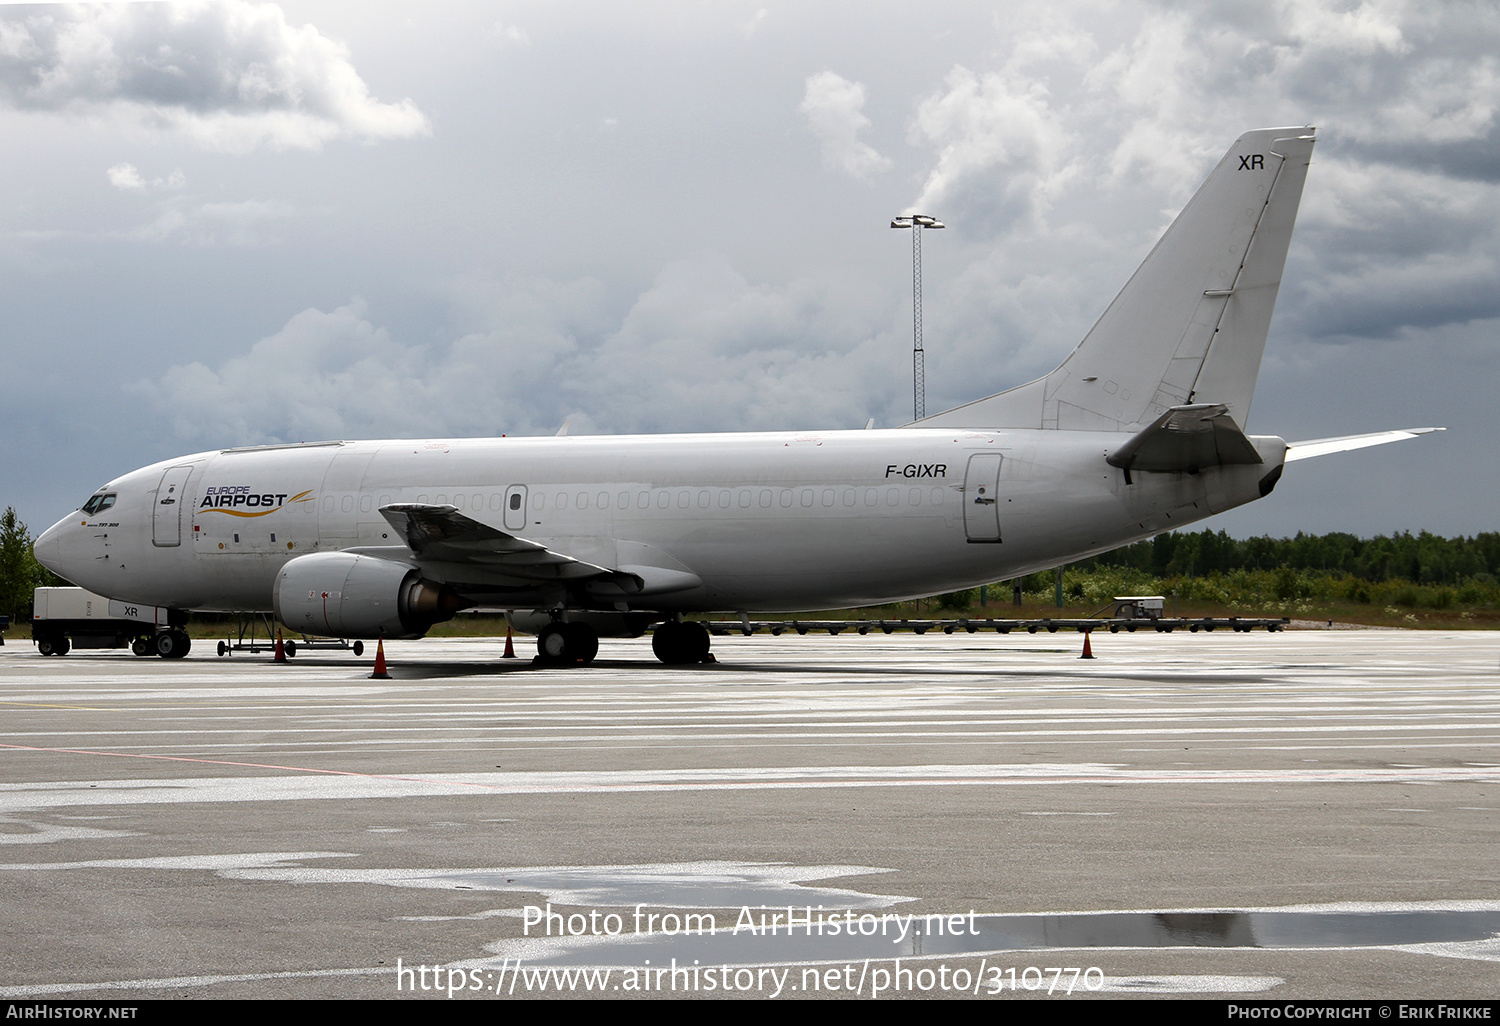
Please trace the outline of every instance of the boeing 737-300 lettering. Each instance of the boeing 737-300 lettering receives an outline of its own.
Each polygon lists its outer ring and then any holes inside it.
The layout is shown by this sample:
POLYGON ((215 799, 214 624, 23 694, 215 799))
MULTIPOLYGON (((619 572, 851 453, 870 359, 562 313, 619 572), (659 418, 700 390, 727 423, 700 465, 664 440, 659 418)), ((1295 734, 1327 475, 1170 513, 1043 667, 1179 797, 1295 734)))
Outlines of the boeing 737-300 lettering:
POLYGON ((1192 523, 1271 493, 1287 462, 1438 430, 1418 429, 1299 443, 1243 432, 1315 138, 1311 128, 1250 131, 1238 140, 1077 348, 1044 378, 895 429, 823 432, 325 442, 236 448, 184 456, 131 472, 109 483, 35 542, 38 561, 68 580, 107 597, 175 611, 153 646, 164 657, 186 653, 185 610, 271 611, 292 631, 347 638, 414 638, 466 607, 514 610, 536 628, 542 660, 576 665, 593 659, 600 634, 637 636, 656 623, 653 650, 666 663, 698 662, 708 654, 709 634, 682 614, 706 611, 785 611, 855 607, 947 592, 1050 568, 1192 523))

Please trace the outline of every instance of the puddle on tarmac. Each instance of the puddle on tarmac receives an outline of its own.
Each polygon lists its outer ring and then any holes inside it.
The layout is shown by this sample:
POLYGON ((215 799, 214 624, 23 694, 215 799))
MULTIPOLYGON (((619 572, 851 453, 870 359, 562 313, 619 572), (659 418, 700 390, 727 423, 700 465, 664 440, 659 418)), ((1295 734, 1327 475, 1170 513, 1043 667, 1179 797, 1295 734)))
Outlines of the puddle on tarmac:
MULTIPOLYGON (((691 963, 740 965, 968 955, 1049 949, 1210 948, 1273 949, 1379 947, 1480 942, 1500 934, 1500 909, 1377 911, 1269 911, 1137 912, 959 916, 878 914, 811 909, 811 927, 804 925, 810 912, 804 907, 795 909, 796 926, 788 931, 786 906, 773 909, 754 908, 714 917, 712 931, 684 936, 688 913, 656 911, 655 923, 634 922, 634 912, 620 913, 618 935, 557 936, 567 926, 554 921, 552 938, 536 936, 544 927, 533 924, 531 937, 494 943, 487 949, 499 957, 521 958, 533 965, 656 966, 691 963), (773 914, 781 916, 774 929, 762 929, 762 914, 769 926, 773 914)), ((590 929, 601 933, 614 925, 599 918, 590 929)))

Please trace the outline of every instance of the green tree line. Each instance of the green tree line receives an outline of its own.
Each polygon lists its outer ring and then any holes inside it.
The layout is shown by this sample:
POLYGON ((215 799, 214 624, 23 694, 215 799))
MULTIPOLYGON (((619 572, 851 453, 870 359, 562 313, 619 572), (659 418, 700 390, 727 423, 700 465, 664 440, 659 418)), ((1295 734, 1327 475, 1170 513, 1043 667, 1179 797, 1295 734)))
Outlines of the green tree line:
POLYGON ((1204 576, 1242 571, 1286 569, 1351 577, 1370 583, 1401 581, 1424 585, 1460 585, 1471 582, 1491 584, 1500 576, 1500 533, 1488 532, 1469 537, 1446 538, 1424 532, 1412 536, 1410 532, 1364 539, 1345 533, 1314 535, 1299 533, 1293 538, 1231 538, 1223 531, 1204 530, 1196 532, 1174 532, 1121 548, 1074 565, 1082 569, 1121 567, 1143 571, 1157 578, 1204 576))
POLYGON ((25 523, 20 521, 13 508, 7 507, 0 519, 0 615, 8 615, 13 623, 23 622, 29 619, 33 590, 37 587, 62 585, 66 583, 36 562, 32 548, 32 538, 25 523))
MULTIPOLYGON (((1339 611, 1402 622, 1415 620, 1414 610, 1449 611, 1465 620, 1490 617, 1500 606, 1500 533, 1483 533, 1470 537, 1445 538, 1424 532, 1361 539, 1348 533, 1234 539, 1221 530, 1168 533, 1064 568, 1064 602, 1102 607, 1115 594, 1161 594, 1201 608, 1251 615, 1329 614, 1339 611)), ((1028 603, 1053 605, 1058 576, 1054 570, 1022 577, 1020 584, 1028 603)))

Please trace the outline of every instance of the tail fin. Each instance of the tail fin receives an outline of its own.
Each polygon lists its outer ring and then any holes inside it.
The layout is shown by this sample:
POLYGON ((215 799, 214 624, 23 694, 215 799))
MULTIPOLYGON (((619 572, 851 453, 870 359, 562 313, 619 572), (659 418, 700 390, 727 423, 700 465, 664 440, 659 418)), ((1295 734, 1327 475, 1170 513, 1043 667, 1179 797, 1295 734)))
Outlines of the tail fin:
POLYGON ((1238 139, 1075 351, 1047 377, 916 422, 919 426, 988 428, 1007 427, 1106 430, 1134 430, 1159 418, 1172 408, 1197 403, 1223 404, 1239 425, 1246 421, 1313 145, 1313 128, 1286 128, 1251 131, 1238 139))

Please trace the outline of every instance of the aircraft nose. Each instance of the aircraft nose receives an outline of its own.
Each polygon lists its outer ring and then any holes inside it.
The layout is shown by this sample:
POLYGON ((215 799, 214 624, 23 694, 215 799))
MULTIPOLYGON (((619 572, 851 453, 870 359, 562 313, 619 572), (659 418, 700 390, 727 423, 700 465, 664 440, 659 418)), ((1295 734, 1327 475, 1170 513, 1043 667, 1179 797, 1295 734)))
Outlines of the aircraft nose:
POLYGON ((45 530, 34 542, 33 549, 35 557, 40 564, 54 573, 63 576, 61 549, 59 538, 61 523, 45 530))

